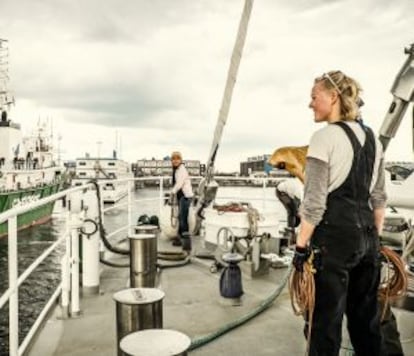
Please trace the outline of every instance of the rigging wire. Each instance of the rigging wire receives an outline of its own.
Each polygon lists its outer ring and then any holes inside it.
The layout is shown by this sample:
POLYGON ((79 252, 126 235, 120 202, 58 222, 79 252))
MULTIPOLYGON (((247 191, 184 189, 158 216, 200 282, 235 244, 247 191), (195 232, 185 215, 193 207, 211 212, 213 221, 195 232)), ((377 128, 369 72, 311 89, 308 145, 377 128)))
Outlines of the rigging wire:
POLYGON ((214 165, 225 125, 228 117, 233 91, 236 81, 239 67, 247 34, 248 26, 253 5, 253 0, 245 0, 244 6, 237 33, 236 40, 232 53, 223 96, 219 111, 212 144, 209 155, 207 160, 205 177, 200 183, 198 190, 199 199, 197 208, 195 234, 197 234, 201 227, 201 221, 203 218, 203 211, 211 202, 215 197, 216 186, 212 190, 209 183, 212 183, 214 172, 214 165))

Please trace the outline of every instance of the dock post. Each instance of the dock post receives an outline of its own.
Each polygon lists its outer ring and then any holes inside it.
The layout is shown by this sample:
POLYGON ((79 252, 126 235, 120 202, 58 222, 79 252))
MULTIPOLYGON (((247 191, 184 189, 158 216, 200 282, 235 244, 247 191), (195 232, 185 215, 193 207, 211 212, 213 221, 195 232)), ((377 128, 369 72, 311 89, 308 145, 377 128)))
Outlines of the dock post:
POLYGON ((132 288, 119 291, 112 296, 116 303, 116 325, 117 347, 118 356, 124 355, 123 354, 120 348, 120 342, 123 337, 133 332, 146 329, 157 329, 163 327, 163 314, 162 301, 165 295, 164 291, 154 288, 132 288))
POLYGON ((139 234, 134 234, 129 236, 130 248, 130 287, 148 287, 152 288, 155 287, 157 271, 157 234, 153 233, 143 233, 139 234))
POLYGON ((99 236, 99 230, 97 224, 99 212, 99 203, 97 199, 95 191, 88 190, 84 195, 85 208, 87 206, 86 217, 82 231, 82 290, 82 295, 97 295, 99 292, 99 286, 100 282, 99 277, 99 269, 100 265, 99 258, 100 251, 99 246, 100 239, 99 236))
POLYGON ((158 226, 150 224, 142 224, 144 225, 140 225, 134 226, 134 232, 136 235, 147 234, 154 234, 158 238, 160 233, 160 229, 158 226))

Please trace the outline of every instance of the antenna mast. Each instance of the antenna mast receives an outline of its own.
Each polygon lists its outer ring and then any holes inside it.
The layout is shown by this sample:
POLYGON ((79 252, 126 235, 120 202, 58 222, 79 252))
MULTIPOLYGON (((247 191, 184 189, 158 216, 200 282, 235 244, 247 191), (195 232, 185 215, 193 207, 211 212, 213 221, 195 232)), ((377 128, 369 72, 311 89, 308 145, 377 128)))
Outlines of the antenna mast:
POLYGON ((8 65, 9 55, 8 40, 0 39, 0 108, 2 119, 7 119, 7 112, 10 106, 10 105, 14 103, 14 98, 10 94, 8 89, 9 75, 9 70, 8 65))

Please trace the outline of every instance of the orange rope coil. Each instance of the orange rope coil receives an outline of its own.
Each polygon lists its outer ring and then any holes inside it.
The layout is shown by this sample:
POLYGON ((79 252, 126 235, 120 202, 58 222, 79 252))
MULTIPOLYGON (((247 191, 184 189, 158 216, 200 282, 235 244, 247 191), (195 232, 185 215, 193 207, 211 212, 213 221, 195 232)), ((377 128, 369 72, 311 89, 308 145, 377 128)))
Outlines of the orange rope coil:
POLYGON ((380 301, 383 302, 383 308, 381 316, 381 321, 384 318, 389 301, 394 300, 405 295, 408 285, 408 278, 405 269, 405 265, 401 257, 388 247, 382 246, 380 252, 384 257, 386 261, 384 275, 380 283, 378 294, 380 301))
POLYGON ((303 315, 308 324, 307 343, 307 349, 306 354, 309 355, 312 324, 313 320, 313 313, 315 305, 315 286, 314 275, 317 271, 313 266, 313 260, 314 256, 313 251, 303 267, 303 272, 300 272, 294 269, 290 277, 289 284, 289 290, 292 308, 296 316, 297 315, 303 315))
MULTIPOLYGON (((304 264, 304 272, 299 272, 294 269, 289 282, 289 289, 293 311, 297 315, 303 315, 307 312, 312 311, 315 303, 315 292, 314 273, 316 272, 313 266, 313 256, 304 264)), ((404 262, 398 254, 392 250, 386 247, 382 247, 380 252, 384 257, 386 261, 386 272, 384 277, 381 281, 378 293, 379 298, 383 301, 387 302, 391 299, 395 299, 404 296, 407 289, 408 283, 404 262)))
POLYGON ((406 293, 408 282, 407 275, 405 269, 405 264, 399 255, 395 252, 389 248, 382 246, 380 252, 384 257, 386 261, 386 271, 385 276, 381 282, 379 290, 379 296, 382 300, 387 298, 392 299, 398 298, 402 296, 406 293))

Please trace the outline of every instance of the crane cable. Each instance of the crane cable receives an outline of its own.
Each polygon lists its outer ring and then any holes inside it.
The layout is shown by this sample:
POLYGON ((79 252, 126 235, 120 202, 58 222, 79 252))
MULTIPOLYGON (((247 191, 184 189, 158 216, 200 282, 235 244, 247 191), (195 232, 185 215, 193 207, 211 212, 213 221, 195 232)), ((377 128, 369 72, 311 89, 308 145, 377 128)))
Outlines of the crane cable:
POLYGON ((199 197, 197 207, 196 222, 195 233, 199 232, 201 225, 201 221, 203 218, 203 211, 211 202, 213 197, 208 194, 209 183, 213 180, 214 170, 214 164, 224 129, 228 116, 230 108, 233 92, 237 77, 247 33, 250 18, 254 0, 245 0, 242 14, 240 20, 238 30, 229 65, 226 82, 221 104, 219 111, 212 143, 206 165, 205 177, 200 183, 198 190, 199 197))

